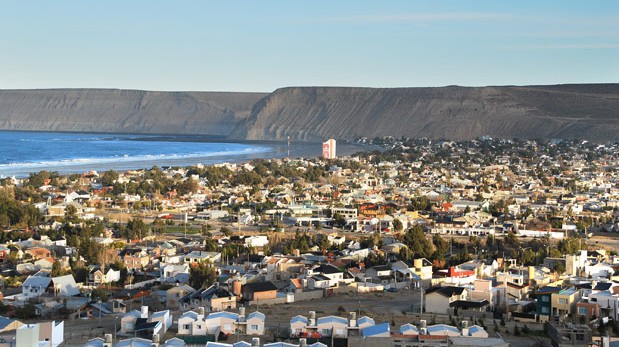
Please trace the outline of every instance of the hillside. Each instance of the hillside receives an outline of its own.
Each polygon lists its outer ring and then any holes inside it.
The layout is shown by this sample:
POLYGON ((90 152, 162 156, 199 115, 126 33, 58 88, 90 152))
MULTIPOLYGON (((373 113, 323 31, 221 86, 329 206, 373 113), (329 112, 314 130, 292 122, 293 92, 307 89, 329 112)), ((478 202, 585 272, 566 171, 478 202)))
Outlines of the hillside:
POLYGON ((619 139, 619 84, 571 85, 516 87, 484 87, 478 88, 456 87, 383 89, 314 87, 285 88, 277 90, 255 106, 250 117, 234 133, 235 137, 255 140, 262 139, 285 139, 288 135, 299 140, 320 140, 331 137, 341 139, 353 139, 358 137, 397 136, 460 139, 469 139, 484 135, 508 138, 584 138, 603 141, 619 139))
POLYGON ((163 92, 124 90, 88 89, 21 90, 0 90, 0 130, 35 130, 212 135, 235 140, 285 140, 288 135, 297 141, 315 141, 332 137, 338 139, 354 139, 359 137, 396 136, 460 139, 469 139, 484 135, 508 138, 585 138, 591 140, 606 141, 619 139, 619 84, 584 84, 580 85, 480 87, 402 88, 386 89, 334 87, 293 87, 279 89, 272 93, 163 92))
POLYGON ((226 136, 243 120, 248 116, 253 105, 267 94, 260 93, 170 92, 100 89, 51 89, 49 90, 0 90, 0 129, 8 130, 59 131, 133 133, 200 134, 226 136))

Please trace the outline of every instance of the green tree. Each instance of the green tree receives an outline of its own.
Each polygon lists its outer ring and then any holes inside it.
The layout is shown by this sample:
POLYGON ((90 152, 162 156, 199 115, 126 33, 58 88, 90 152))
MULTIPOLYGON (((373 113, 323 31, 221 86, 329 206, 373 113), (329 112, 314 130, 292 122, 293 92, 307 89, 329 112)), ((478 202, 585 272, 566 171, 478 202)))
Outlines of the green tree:
POLYGON ((54 261, 54 264, 53 262, 52 267, 50 275, 52 277, 57 277, 62 276, 66 274, 66 272, 62 267, 62 265, 60 261, 54 261))
POLYGON ((339 213, 335 213, 333 216, 333 218, 335 226, 340 227, 341 227, 345 226, 346 222, 345 218, 340 214, 339 213))
POLYGON ((393 227, 396 232, 398 232, 402 231, 403 227, 403 223, 398 219, 396 217, 393 221, 393 227))
POLYGON ((422 228, 420 225, 416 225, 409 229, 408 229, 403 238, 403 243, 407 245, 415 258, 425 257, 429 258, 433 251, 433 247, 431 242, 426 238, 422 228))
POLYGON ((189 283, 192 287, 197 289, 204 287, 208 287, 215 283, 217 279, 217 276, 215 268, 209 261, 204 261, 192 265, 190 269, 189 279, 189 283))
POLYGON ((138 218, 132 218, 127 224, 126 233, 127 231, 127 237, 131 239, 142 239, 146 236, 148 232, 148 228, 142 219, 138 218))
POLYGON ((432 260, 444 260, 446 256, 449 246, 448 242, 443 239, 439 234, 434 234, 433 237, 432 242, 434 246, 434 251, 432 255, 432 260))
POLYGON ((117 181, 119 177, 119 173, 113 170, 110 170, 103 173, 100 178, 102 186, 113 186, 117 181))

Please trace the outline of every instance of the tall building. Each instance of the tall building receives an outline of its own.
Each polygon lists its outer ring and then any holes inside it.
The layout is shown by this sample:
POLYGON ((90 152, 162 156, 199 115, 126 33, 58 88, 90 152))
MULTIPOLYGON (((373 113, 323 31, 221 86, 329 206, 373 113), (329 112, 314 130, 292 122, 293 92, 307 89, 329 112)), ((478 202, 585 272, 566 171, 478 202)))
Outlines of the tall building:
POLYGON ((330 139, 324 142, 323 141, 322 150, 322 157, 325 159, 335 159, 336 157, 336 140, 332 139, 330 139))

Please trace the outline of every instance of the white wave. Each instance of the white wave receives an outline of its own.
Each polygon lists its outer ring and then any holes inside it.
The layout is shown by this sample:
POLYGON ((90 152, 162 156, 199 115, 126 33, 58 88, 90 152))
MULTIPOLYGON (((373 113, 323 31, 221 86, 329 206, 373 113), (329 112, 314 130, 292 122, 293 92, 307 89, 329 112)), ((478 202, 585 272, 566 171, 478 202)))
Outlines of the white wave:
POLYGON ((65 167, 83 165, 89 165, 117 163, 126 163, 150 161, 156 160, 159 161, 197 158, 209 158, 221 156, 233 156, 263 153, 274 150, 269 147, 252 147, 235 150, 226 149, 214 152, 202 152, 182 154, 159 154, 155 155, 149 154, 145 155, 133 156, 126 154, 109 157, 98 158, 94 157, 90 158, 71 158, 55 160, 35 162, 16 162, 0 164, 0 172, 3 169, 34 169, 50 167, 65 167))

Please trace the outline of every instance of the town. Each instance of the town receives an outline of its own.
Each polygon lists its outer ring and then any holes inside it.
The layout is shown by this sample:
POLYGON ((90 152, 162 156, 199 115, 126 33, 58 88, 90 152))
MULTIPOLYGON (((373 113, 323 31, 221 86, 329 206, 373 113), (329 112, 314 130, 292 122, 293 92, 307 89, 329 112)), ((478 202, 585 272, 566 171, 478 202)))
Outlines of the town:
POLYGON ((357 140, 382 149, 339 158, 335 154, 335 139, 323 144, 323 158, 256 159, 249 162, 183 167, 160 167, 122 172, 111 171, 64 175, 44 170, 24 178, 3 178, 0 183, 0 245, 2 301, 0 308, 0 346, 168 347, 201 346, 577 346, 609 346, 619 335, 619 282, 614 272, 619 266, 619 204, 618 145, 572 141, 510 140, 485 137, 472 141, 382 138, 357 140))

